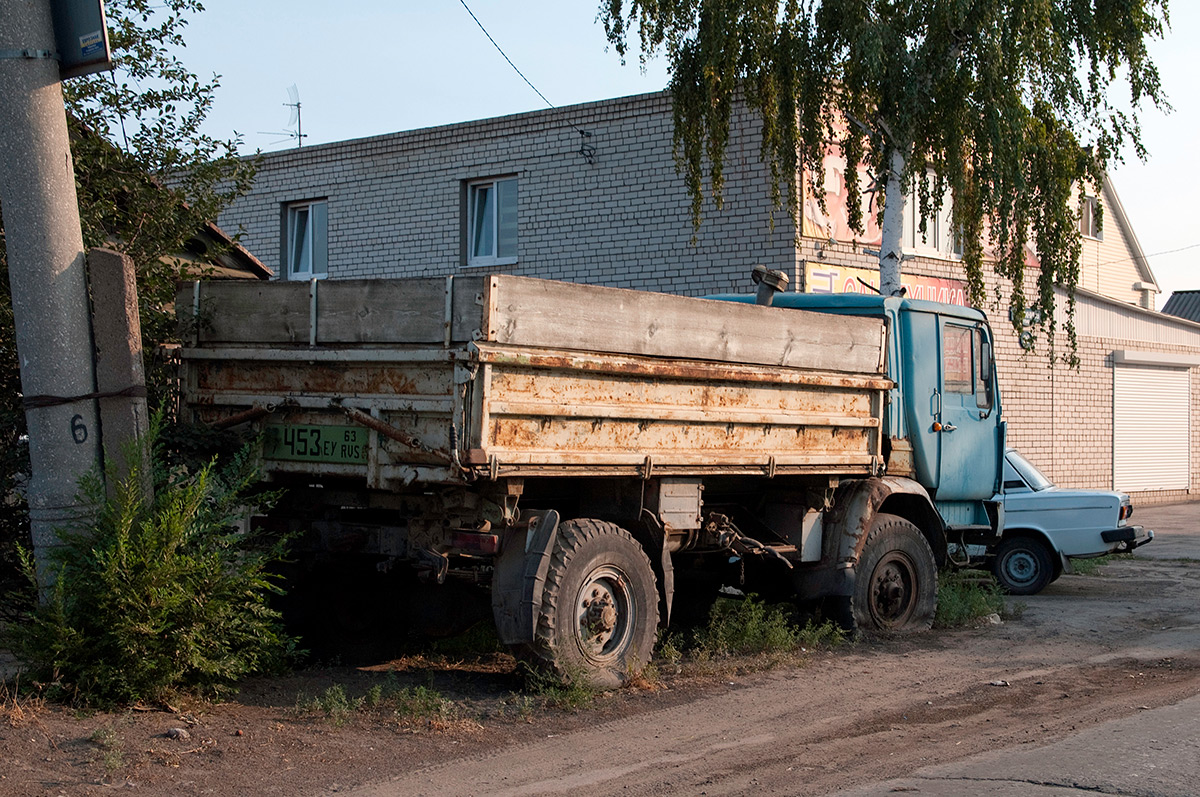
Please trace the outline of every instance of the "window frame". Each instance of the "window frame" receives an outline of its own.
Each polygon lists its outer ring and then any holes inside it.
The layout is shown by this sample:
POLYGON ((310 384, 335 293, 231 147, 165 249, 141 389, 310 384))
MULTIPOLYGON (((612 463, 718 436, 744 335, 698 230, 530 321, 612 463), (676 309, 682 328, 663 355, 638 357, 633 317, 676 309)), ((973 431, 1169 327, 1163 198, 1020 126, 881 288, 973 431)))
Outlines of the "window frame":
POLYGON ((994 405, 992 382, 993 354, 988 337, 979 326, 947 322, 942 329, 942 385, 945 392, 974 397, 976 408, 990 412, 994 405), (950 345, 953 338, 956 345, 950 345))
POLYGON ((314 279, 323 279, 328 277, 328 198, 318 198, 288 202, 284 204, 283 223, 283 266, 281 272, 285 281, 306 281, 314 279), (307 214, 304 237, 304 245, 308 250, 307 270, 301 272, 295 268, 297 258, 295 254, 296 233, 295 228, 297 219, 301 211, 307 214), (321 231, 323 241, 319 244, 314 238, 317 226, 324 227, 321 231), (312 209, 320 207, 321 211, 319 221, 312 209), (324 262, 317 264, 318 254, 324 262), (323 267, 319 270, 314 267, 318 265, 323 267))
POLYGON ((465 252, 465 264, 469 267, 482 267, 514 264, 518 262, 519 248, 519 179, 516 174, 495 177, 475 179, 466 182, 464 194, 465 252), (491 245, 489 253, 477 254, 476 238, 479 234, 477 220, 479 193, 484 189, 491 191, 488 223, 491 245), (500 251, 503 244, 505 216, 511 216, 512 253, 501 255, 500 251), (506 197, 502 184, 512 184, 511 197, 506 197))
MULTIPOLYGON (((961 260, 963 251, 961 231, 953 225, 952 216, 953 197, 948 188, 939 207, 931 208, 931 215, 925 217, 926 231, 923 235, 920 230, 922 219, 917 179, 915 177, 906 197, 903 217, 902 248, 905 252, 919 256, 947 260, 961 260)), ((929 170, 924 178, 931 188, 936 179, 933 171, 929 170)))
POLYGON ((1097 223, 1098 210, 1102 210, 1101 200, 1097 196, 1085 194, 1082 199, 1080 213, 1079 227, 1081 236, 1086 240, 1103 241, 1103 229, 1097 223))

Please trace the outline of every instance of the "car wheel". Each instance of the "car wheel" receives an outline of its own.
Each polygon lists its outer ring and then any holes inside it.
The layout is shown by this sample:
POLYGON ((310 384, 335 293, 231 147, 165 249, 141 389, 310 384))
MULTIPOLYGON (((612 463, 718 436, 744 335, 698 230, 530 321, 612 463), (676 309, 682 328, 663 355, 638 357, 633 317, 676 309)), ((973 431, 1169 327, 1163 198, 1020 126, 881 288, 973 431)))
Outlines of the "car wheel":
POLYGON ((1003 540, 997 551, 992 570, 1001 587, 1011 594, 1018 595, 1031 595, 1036 594, 1046 587, 1053 578, 1054 570, 1051 553, 1045 543, 1034 537, 1016 537, 1003 540))

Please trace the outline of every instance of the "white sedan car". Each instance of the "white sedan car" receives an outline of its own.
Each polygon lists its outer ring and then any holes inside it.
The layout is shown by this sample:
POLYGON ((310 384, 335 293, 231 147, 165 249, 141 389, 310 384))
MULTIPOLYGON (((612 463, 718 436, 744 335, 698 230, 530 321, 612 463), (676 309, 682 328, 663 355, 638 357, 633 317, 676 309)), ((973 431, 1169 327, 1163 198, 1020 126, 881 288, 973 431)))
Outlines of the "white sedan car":
POLYGON ((1128 496, 1121 492, 1059 488, 1014 449, 1006 450, 1002 491, 993 499, 1004 503, 1004 533, 991 561, 991 568, 1001 586, 1011 594, 1030 595, 1038 593, 1063 572, 1071 572, 1069 559, 1094 557, 1120 551, 1129 551, 1152 540, 1155 532, 1128 523, 1133 510, 1128 496))

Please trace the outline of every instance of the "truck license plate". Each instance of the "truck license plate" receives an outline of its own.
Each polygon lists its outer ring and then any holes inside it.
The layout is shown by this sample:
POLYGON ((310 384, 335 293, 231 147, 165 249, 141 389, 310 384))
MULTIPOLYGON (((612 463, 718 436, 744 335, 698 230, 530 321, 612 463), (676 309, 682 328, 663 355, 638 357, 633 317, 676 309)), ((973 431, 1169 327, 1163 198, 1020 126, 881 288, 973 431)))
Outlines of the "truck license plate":
POLYGON ((361 464, 367 462, 368 440, 368 429, 357 426, 286 425, 267 425, 264 431, 263 457, 267 459, 312 462, 361 464))

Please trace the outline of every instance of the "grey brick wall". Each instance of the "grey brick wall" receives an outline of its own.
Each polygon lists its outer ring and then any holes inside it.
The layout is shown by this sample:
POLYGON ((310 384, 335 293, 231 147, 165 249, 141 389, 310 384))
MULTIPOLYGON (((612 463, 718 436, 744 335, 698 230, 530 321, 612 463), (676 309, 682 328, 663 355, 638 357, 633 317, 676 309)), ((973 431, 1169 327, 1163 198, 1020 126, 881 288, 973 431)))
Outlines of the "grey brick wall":
POLYGON ((435 276, 468 272, 462 245, 464 183, 471 179, 505 175, 518 176, 518 263, 485 269, 573 281, 696 295, 747 288, 749 270, 758 263, 792 272, 797 258, 786 216, 777 217, 774 231, 756 134, 739 138, 728 152, 724 210, 719 213, 706 202, 706 219, 693 245, 689 198, 673 161, 670 96, 661 93, 266 154, 253 190, 230 207, 218 221, 226 231, 244 233, 243 245, 282 273, 281 228, 285 204, 303 199, 328 198, 329 278, 435 276), (594 164, 579 154, 581 129, 591 133, 588 143, 595 148, 594 164))

